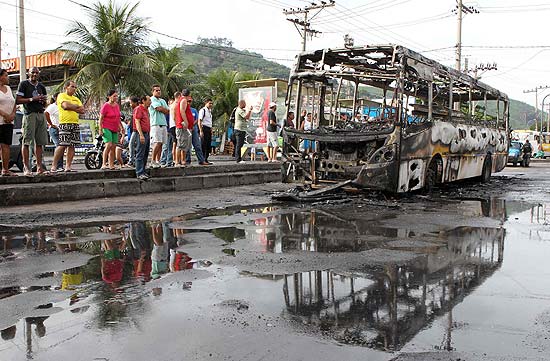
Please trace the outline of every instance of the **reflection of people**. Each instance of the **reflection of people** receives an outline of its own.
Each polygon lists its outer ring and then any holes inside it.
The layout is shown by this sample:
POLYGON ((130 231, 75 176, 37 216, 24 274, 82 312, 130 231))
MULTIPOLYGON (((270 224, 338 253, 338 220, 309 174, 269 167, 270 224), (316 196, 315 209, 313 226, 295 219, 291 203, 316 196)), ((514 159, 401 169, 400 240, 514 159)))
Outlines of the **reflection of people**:
POLYGON ((141 278, 146 282, 151 279, 151 271, 152 267, 151 256, 151 238, 144 222, 133 222, 129 224, 127 229, 128 233, 127 237, 130 241, 131 244, 130 253, 133 263, 133 277, 141 278))
POLYGON ((161 274, 166 273, 168 269, 169 250, 168 246, 168 242, 165 242, 163 234, 163 229, 161 224, 157 223, 151 226, 153 242, 153 248, 151 256, 152 264, 151 277, 154 279, 159 278, 161 274))
POLYGON ((118 244, 113 240, 102 241, 102 246, 103 254, 101 258, 101 270, 102 278, 106 283, 111 285, 114 287, 118 287, 123 275, 123 257, 120 251, 124 250, 126 242, 124 240, 118 244))
POLYGON ((14 339, 16 334, 16 325, 14 325, 10 327, 2 330, 0 331, 1 337, 2 339, 6 341, 9 340, 14 339))
POLYGON ((83 281, 83 273, 81 267, 74 268, 68 269, 62 272, 62 281, 61 290, 74 290, 75 288, 74 286, 80 285, 83 281))
POLYGON ((182 270, 191 269, 193 268, 192 258, 186 253, 181 251, 170 250, 170 272, 177 272, 182 270))

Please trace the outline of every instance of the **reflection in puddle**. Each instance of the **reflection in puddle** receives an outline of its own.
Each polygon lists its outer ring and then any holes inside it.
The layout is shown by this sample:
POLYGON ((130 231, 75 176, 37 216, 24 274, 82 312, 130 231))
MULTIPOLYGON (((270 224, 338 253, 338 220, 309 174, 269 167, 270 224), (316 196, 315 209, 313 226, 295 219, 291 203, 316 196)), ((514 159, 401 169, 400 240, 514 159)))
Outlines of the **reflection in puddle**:
POLYGON ((423 328, 427 326, 433 319, 449 312, 450 324, 452 326, 452 308, 501 266, 505 233, 503 229, 466 230, 462 229, 453 231, 453 236, 464 235, 464 242, 454 241, 450 248, 440 249, 420 262, 408 267, 389 265, 379 268, 373 268, 347 275, 328 271, 304 272, 285 277, 283 290, 287 314, 301 325, 307 325, 328 335, 343 343, 358 345, 384 350, 398 350, 423 328), (477 242, 470 241, 477 238, 477 242))
MULTIPOLYGON (((143 316, 153 312, 150 299, 164 300, 168 283, 157 282, 170 275, 212 266, 215 257, 230 257, 238 260, 241 252, 249 250, 278 255, 308 253, 354 253, 376 249, 412 252, 423 255, 412 262, 382 262, 377 266, 367 265, 346 270, 325 269, 270 277, 248 273, 265 284, 270 296, 269 301, 280 315, 294 322, 297 328, 344 343, 388 351, 400 350, 423 329, 429 327, 435 319, 445 317, 448 327, 440 348, 452 350, 452 330, 458 326, 453 319, 453 308, 498 270, 503 261, 505 230, 499 225, 508 218, 504 200, 483 201, 469 200, 456 203, 441 211, 467 220, 458 226, 433 222, 435 212, 416 218, 424 226, 403 221, 405 215, 392 208, 352 208, 348 205, 307 208, 264 207, 245 210, 222 210, 199 216, 177 217, 166 221, 134 222, 96 227, 66 228, 3 236, 0 258, 0 279, 7 280, 0 287, 0 304, 16 296, 28 296, 35 292, 68 293, 61 298, 27 297, 19 316, 0 317, 1 340, 11 341, 19 334, 25 338, 27 358, 35 357, 37 339, 47 335, 51 315, 68 309, 73 317, 82 317, 87 326, 99 330, 125 330, 131 325, 139 325, 143 316), (468 219, 493 221, 492 226, 468 226, 468 219)), ((255 289, 233 290, 228 288, 223 290, 225 298, 246 300, 253 309, 255 289)), ((545 205, 531 208, 532 223, 547 224, 548 219, 545 205)), ((193 282, 185 281, 176 289, 193 292, 193 282)), ((218 277, 225 282, 223 271, 218 277)), ((442 205, 433 204, 435 210, 442 205)))
MULTIPOLYGON (((107 226, 44 231, 20 235, 2 235, 2 252, 0 256, 0 277, 3 281, 0 285, 0 327, 2 339, 6 341, 14 339, 18 331, 18 320, 24 318, 24 325, 20 332, 24 332, 27 358, 33 358, 33 341, 37 342, 33 334, 42 339, 47 333, 46 322, 51 314, 64 310, 54 306, 54 302, 60 302, 68 296, 68 308, 72 314, 86 313, 94 305, 94 325, 99 329, 116 327, 125 322, 135 323, 145 311, 143 299, 149 294, 156 296, 162 294, 162 286, 147 288, 145 284, 166 274, 197 268, 208 267, 212 264, 207 261, 196 262, 186 253, 176 236, 184 231, 177 232, 168 228, 168 222, 134 222, 107 226), (45 296, 41 291, 53 292, 62 296, 53 302, 43 303, 45 296), (59 291, 70 291, 65 294, 59 291), (5 303, 12 300, 16 303, 5 303), (20 297, 16 302, 15 296, 20 297)), ((190 289, 193 282, 184 282, 183 288, 190 289)))

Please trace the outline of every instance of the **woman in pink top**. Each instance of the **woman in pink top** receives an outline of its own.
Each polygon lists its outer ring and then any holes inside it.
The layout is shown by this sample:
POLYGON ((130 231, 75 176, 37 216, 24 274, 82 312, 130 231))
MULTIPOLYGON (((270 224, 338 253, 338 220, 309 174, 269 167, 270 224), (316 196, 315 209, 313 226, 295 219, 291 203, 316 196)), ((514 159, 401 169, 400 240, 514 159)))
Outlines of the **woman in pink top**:
POLYGON ((107 96, 107 102, 102 107, 100 111, 99 126, 99 133, 103 138, 105 145, 101 169, 109 169, 114 170, 115 152, 116 145, 119 140, 119 133, 123 133, 123 128, 121 124, 121 115, 118 103, 118 94, 116 90, 110 89, 107 96), (107 167, 107 161, 109 164, 107 167))

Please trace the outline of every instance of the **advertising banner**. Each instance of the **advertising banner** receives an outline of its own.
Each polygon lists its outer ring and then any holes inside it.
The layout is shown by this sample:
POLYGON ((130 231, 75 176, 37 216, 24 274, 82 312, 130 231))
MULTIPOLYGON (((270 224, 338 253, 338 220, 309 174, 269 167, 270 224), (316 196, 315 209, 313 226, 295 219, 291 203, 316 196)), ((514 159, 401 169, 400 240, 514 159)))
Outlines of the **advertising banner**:
POLYGON ((273 87, 255 87, 251 88, 239 88, 239 99, 245 99, 247 109, 251 105, 253 108, 250 120, 248 122, 247 135, 246 142, 250 144, 267 144, 267 123, 268 125, 267 115, 269 108, 269 103, 276 99, 276 95, 273 87))

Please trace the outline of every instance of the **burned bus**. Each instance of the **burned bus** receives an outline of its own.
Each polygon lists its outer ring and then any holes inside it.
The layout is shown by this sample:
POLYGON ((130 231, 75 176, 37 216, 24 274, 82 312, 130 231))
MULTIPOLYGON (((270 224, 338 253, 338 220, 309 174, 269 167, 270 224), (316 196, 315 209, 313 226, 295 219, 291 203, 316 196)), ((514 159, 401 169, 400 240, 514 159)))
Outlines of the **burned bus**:
POLYGON ((508 96, 466 74, 445 66, 405 47, 394 45, 384 45, 337 49, 325 49, 300 54, 290 77, 286 100, 287 110, 296 113, 296 127, 284 127, 283 162, 283 181, 301 181, 314 184, 342 182, 348 180, 361 187, 398 193, 433 187, 437 184, 475 177, 486 183, 493 172, 501 171, 506 166, 508 146, 508 96), (306 119, 301 124, 302 110, 306 119))

